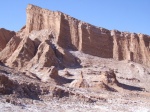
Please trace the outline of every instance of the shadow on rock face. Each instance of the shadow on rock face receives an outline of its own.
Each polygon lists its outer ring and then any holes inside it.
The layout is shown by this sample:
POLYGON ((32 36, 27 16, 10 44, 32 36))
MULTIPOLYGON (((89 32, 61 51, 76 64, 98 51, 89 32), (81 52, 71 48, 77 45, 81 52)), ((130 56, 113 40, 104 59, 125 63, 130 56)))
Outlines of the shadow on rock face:
POLYGON ((81 63, 80 59, 74 56, 68 51, 60 47, 56 48, 58 49, 54 49, 55 54, 58 59, 59 59, 61 67, 62 68, 68 67, 69 68, 80 68, 81 67, 80 63, 81 63))
POLYGON ((89 79, 84 78, 82 73, 81 71, 81 76, 80 78, 75 80, 71 82, 70 87, 75 88, 84 88, 89 89, 93 91, 105 90, 113 92, 119 92, 120 90, 124 90, 139 91, 143 91, 144 89, 139 87, 128 85, 121 83, 117 80, 116 75, 113 70, 108 70, 110 71, 103 71, 97 76, 95 78, 93 74, 94 79, 93 77, 92 81, 89 81, 89 79))
POLYGON ((69 92, 64 90, 60 88, 54 88, 52 92, 54 98, 55 97, 59 97, 60 98, 65 97, 69 97, 69 92))
POLYGON ((14 93, 13 92, 13 91, 17 86, 17 82, 11 80, 10 81, 8 77, 2 74, 0 74, 0 94, 5 95, 14 93))
POLYGON ((41 93, 41 91, 39 85, 31 83, 20 83, 16 80, 10 79, 7 75, 1 74, 0 75, 0 94, 3 95, 7 95, 14 94, 17 96, 15 97, 24 98, 29 98, 37 100, 39 100, 38 94, 39 96, 41 93))
POLYGON ((41 93, 41 91, 39 85, 33 84, 34 83, 26 84, 24 83, 20 85, 16 90, 17 91, 15 91, 19 98, 30 98, 36 100, 40 100, 39 96, 41 93))
POLYGON ((117 85, 122 88, 127 90, 136 91, 143 91, 145 89, 143 88, 134 86, 128 85, 122 83, 118 83, 117 85))
POLYGON ((7 67, 6 66, 3 62, 2 62, 0 60, 0 65, 3 66, 7 67))
POLYGON ((62 85, 67 83, 71 83, 74 79, 68 79, 64 77, 60 76, 59 76, 55 78, 55 82, 56 81, 58 85, 62 85))
POLYGON ((0 65, 4 65, 3 64, 0 60, 0 65))

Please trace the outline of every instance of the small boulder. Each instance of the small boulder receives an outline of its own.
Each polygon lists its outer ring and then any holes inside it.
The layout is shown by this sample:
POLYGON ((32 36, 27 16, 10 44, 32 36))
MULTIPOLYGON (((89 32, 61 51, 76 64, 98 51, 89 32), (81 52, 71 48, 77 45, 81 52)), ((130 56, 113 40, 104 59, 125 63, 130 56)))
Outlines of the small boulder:
POLYGON ((42 82, 47 82, 52 79, 54 79, 54 80, 58 78, 59 77, 57 68, 54 66, 50 66, 52 67, 47 68, 49 67, 42 68, 44 69, 40 72, 44 74, 40 77, 40 78, 42 82))

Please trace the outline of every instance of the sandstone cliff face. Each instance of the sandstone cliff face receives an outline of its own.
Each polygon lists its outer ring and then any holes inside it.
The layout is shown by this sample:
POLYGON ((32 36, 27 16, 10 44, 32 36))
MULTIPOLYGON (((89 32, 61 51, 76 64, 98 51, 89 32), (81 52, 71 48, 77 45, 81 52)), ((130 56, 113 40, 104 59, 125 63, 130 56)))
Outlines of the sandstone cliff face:
POLYGON ((150 41, 150 36, 141 34, 137 34, 125 33, 117 31, 112 31, 113 40, 114 40, 113 54, 113 58, 119 60, 129 60, 139 63, 144 64, 150 66, 150 59, 149 57, 150 53, 150 49, 149 51, 150 47, 149 45, 150 41))
POLYGON ((113 51, 112 46, 113 48, 113 43, 112 39, 110 35, 110 31, 102 28, 98 28, 87 23, 82 22, 78 20, 60 12, 55 12, 46 10, 36 6, 30 5, 28 5, 27 10, 27 17, 26 28, 26 32, 29 33, 33 30, 50 29, 52 29, 54 33, 56 40, 56 41, 59 46, 64 48, 67 49, 79 50, 84 52, 90 54, 106 58, 111 58, 113 57, 112 53, 113 51))
POLYGON ((6 46, 6 45, 9 41, 15 34, 15 32, 11 31, 1 28, 0 31, 0 51, 2 51, 6 46))
POLYGON ((129 60, 149 66, 150 66, 150 62, 149 55, 150 54, 149 47, 150 36, 141 34, 135 34, 123 32, 115 31, 110 31, 106 29, 98 27, 85 23, 67 15, 57 11, 56 12, 45 9, 32 5, 28 5, 27 10, 27 16, 26 27, 17 34, 19 35, 13 36, 16 34, 13 32, 2 29, 0 29, 0 61, 5 62, 9 65, 18 67, 18 66, 22 67, 26 65, 32 60, 37 58, 37 60, 33 62, 35 63, 39 62, 37 61, 40 57, 44 57, 49 62, 42 61, 44 67, 46 62, 50 65, 55 66, 63 65, 64 67, 68 66, 72 66, 74 64, 78 63, 76 58, 70 54, 67 50, 78 50, 83 52, 89 54, 97 56, 104 58, 113 58, 117 60, 129 60), (49 47, 47 47, 40 51, 39 46, 39 45, 45 41, 49 41, 49 44, 46 45, 50 47, 49 51, 43 51, 49 47), (48 57, 42 55, 48 55, 52 56, 53 53, 55 58, 50 63, 48 57), (37 56, 39 52, 41 52, 39 57, 37 56), (24 35, 23 37, 20 35, 24 35), (18 64, 14 64, 18 62, 18 64))
POLYGON ((54 29, 52 30, 56 33, 54 34, 59 34, 60 26, 60 17, 61 13, 59 12, 47 11, 49 10, 43 9, 41 8, 36 6, 30 5, 28 5, 27 9, 27 13, 26 28, 26 33, 29 33, 33 30, 38 30, 36 31, 43 29, 54 29))
POLYGON ((67 15, 57 11, 50 11, 46 9, 43 9, 39 7, 31 5, 28 5, 27 10, 26 32, 29 33, 34 30, 48 29, 52 30, 54 35, 55 41, 59 46, 65 49, 77 50, 82 51, 85 53, 105 58, 113 58, 117 60, 129 60, 143 64, 150 66, 149 57, 149 43, 150 37, 146 35, 126 33, 117 31, 110 31, 103 28, 96 27, 87 23, 85 23, 67 15))

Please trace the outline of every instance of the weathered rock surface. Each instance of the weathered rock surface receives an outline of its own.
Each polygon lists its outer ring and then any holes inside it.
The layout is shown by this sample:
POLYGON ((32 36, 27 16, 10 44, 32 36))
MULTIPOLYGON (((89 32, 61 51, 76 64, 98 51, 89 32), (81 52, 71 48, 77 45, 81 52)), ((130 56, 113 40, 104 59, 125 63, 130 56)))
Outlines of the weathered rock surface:
POLYGON ((17 48, 13 53, 9 59, 7 61, 7 65, 9 65, 11 67, 17 67, 19 69, 23 67, 34 57, 35 51, 36 50, 34 44, 31 39, 27 37, 27 38, 22 39, 22 40, 19 44, 17 48))
POLYGON ((60 47, 68 49, 80 50, 86 53, 88 53, 90 54, 108 58, 112 58, 113 57, 112 53, 113 49, 113 43, 112 39, 110 35, 110 31, 102 28, 98 28, 87 23, 82 22, 78 20, 60 12, 48 11, 50 10, 43 9, 39 7, 31 5, 28 5, 27 10, 27 15, 26 32, 29 33, 33 30, 52 29, 54 33, 56 40, 57 43, 60 47))
POLYGON ((37 50, 37 52, 35 56, 33 57, 28 66, 30 67, 28 68, 35 66, 37 67, 35 68, 49 67, 54 66, 58 67, 56 66, 59 66, 59 64, 54 52, 50 45, 49 46, 48 42, 42 42, 39 46, 37 50))
POLYGON ((1 111, 37 111, 66 111, 64 110, 73 111, 116 111, 134 111, 137 109, 142 112, 145 109, 149 109, 150 88, 149 84, 150 80, 150 69, 146 66, 150 66, 149 46, 150 36, 142 34, 138 34, 125 32, 120 32, 116 30, 112 31, 94 26, 76 19, 60 12, 51 11, 32 5, 28 5, 27 10, 27 23, 20 31, 15 33, 4 29, 0 29, 0 107, 1 111), (119 60, 128 60, 126 61, 117 61, 119 60), (87 105, 89 101, 91 106, 87 105), (84 100, 84 104, 80 102, 84 100), (11 105, 11 109, 7 107, 11 105), (21 109, 16 109, 16 107, 21 109))
POLYGON ((85 111, 86 106, 86 110, 90 111, 109 111, 111 110, 118 111, 118 107, 121 111, 125 111, 130 107, 134 106, 133 111, 142 105, 146 108, 149 107, 150 95, 149 93, 150 89, 149 85, 150 79, 150 69, 146 66, 150 66, 149 51, 149 46, 150 36, 142 34, 138 34, 125 32, 120 32, 116 30, 112 31, 83 22, 58 11, 51 11, 32 5, 28 5, 27 10, 27 19, 26 24, 19 32, 15 33, 4 29, 0 29, 0 95, 1 93, 0 102, 0 109, 5 111, 2 102, 11 103, 11 108, 5 107, 11 111, 12 111, 12 105, 16 105, 24 111, 32 111, 34 106, 37 110, 34 111, 50 111, 52 109, 55 111, 65 111, 70 109, 70 103, 73 109, 69 111, 78 111, 74 108, 80 108, 79 111, 85 111), (86 105, 82 106, 82 103, 78 101, 81 100, 92 103, 90 108, 86 105), (78 107, 75 103, 79 102, 78 107), (71 100, 74 102, 72 106, 71 100), (122 60, 128 60, 126 61, 120 61, 122 60))
POLYGON ((79 50, 84 52, 85 53, 106 58, 113 58, 119 60, 132 60, 132 61, 150 66, 150 62, 148 61, 149 50, 149 44, 150 36, 139 34, 126 33, 117 31, 110 31, 103 28, 96 27, 87 23, 85 23, 58 11, 50 11, 46 9, 43 9, 39 7, 31 5, 28 5, 27 10, 27 15, 26 32, 29 33, 34 30, 51 29, 54 33, 56 41, 57 44, 61 47, 66 49, 79 50))
POLYGON ((0 93, 3 94, 12 94, 14 89, 16 88, 17 84, 15 81, 9 80, 10 79, 6 76, 2 74, 0 74, 0 93))
POLYGON ((38 71, 37 75, 41 80, 43 82, 50 82, 50 80, 52 82, 53 81, 57 83, 58 82, 56 82, 58 77, 59 77, 58 73, 58 69, 56 67, 52 66, 50 67, 44 67, 40 70, 38 71), (52 79, 53 80, 51 80, 51 79, 52 79))
POLYGON ((0 60, 5 63, 7 59, 11 58, 10 57, 14 52, 18 46, 21 40, 19 37, 15 36, 11 38, 9 42, 8 42, 6 46, 0 53, 0 60))
POLYGON ((112 31, 112 35, 114 40, 113 55, 113 58, 119 60, 128 60, 133 61, 138 63, 143 64, 150 66, 149 56, 150 54, 149 48, 150 50, 149 44, 150 40, 150 36, 142 34, 128 33, 121 32, 117 31, 112 31))
POLYGON ((82 22, 78 20, 60 12, 51 11, 32 5, 28 5, 27 10, 27 22, 25 27, 18 33, 20 37, 23 31, 27 35, 22 38, 15 36, 12 38, 10 37, 14 35, 14 32, 3 31, 5 29, 1 29, 4 34, 1 36, 2 42, 1 46, 0 59, 2 62, 6 62, 8 66, 21 68, 28 64, 29 65, 37 64, 39 58, 44 56, 46 58, 41 60, 43 61, 41 66, 57 66, 55 67, 61 66, 65 67, 69 66, 73 66, 79 63, 78 59, 72 56, 66 49, 73 50, 78 50, 88 54, 94 55, 105 58, 113 58, 117 60, 129 60, 149 66, 150 66, 149 51, 149 44, 150 36, 145 35, 141 34, 135 34, 116 31, 110 31, 103 28, 96 27, 87 23, 82 22), (47 47, 52 49, 42 54, 42 49, 38 50, 40 45, 45 41, 49 41, 47 47), (28 38, 27 45, 23 45, 24 38, 28 38), (6 38, 4 41, 4 36, 6 38), (51 61, 50 62, 50 57, 51 57, 51 61), (46 63, 49 65, 43 64, 46 63), (46 57, 44 55, 48 55, 46 57), (52 57, 50 55, 54 55, 52 57), (31 62, 30 64, 27 62, 31 62), (41 52, 41 54, 38 53, 41 52), (18 61, 16 61, 19 60, 19 64, 18 61))
POLYGON ((55 50, 56 57, 57 57, 60 63, 60 65, 62 65, 64 67, 69 67, 80 66, 80 60, 76 57, 71 54, 68 50, 63 49, 63 48, 58 46, 55 50))
POLYGON ((6 45, 9 41, 15 34, 15 32, 11 31, 1 28, 0 29, 0 51, 2 51, 6 46, 6 45))
POLYGON ((5 74, 1 73, 0 74, 0 94, 3 95, 9 95, 13 94, 17 96, 15 97, 24 97, 36 99, 39 99, 38 95, 42 94, 41 93, 41 91, 39 87, 36 83, 24 83, 19 80, 20 79, 15 80, 12 78, 11 78, 5 74))
POLYGON ((73 88, 88 88, 89 86, 89 85, 86 80, 87 79, 84 79, 82 71, 78 79, 75 80, 70 83, 72 84, 68 85, 73 88))
POLYGON ((81 72, 81 76, 77 79, 71 82, 71 84, 69 86, 73 88, 88 88, 95 91, 104 89, 105 90, 115 91, 113 90, 117 91, 113 88, 116 87, 117 87, 119 83, 116 78, 116 75, 113 70, 108 70, 110 71, 103 71, 97 76, 92 75, 94 76, 90 79, 84 78, 82 73, 81 72))
POLYGON ((111 71, 107 71, 101 72, 100 78, 99 78, 101 82, 102 82, 107 85, 117 85, 118 83, 117 78, 116 80, 116 75, 113 70, 109 70, 111 71))

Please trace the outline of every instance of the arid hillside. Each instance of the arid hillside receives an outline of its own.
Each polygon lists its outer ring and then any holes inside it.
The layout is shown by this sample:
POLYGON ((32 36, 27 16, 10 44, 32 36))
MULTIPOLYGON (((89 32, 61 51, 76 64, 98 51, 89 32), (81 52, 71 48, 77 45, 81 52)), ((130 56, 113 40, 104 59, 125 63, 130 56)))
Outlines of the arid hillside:
POLYGON ((105 112, 129 112, 137 112, 141 111, 148 112, 150 111, 150 66, 150 36, 143 34, 139 34, 126 32, 122 32, 115 30, 108 30, 104 28, 94 26, 84 22, 58 11, 52 11, 29 4, 26 9, 27 15, 26 24, 20 31, 16 32, 11 31, 1 28, 0 31, 0 96, 0 109, 3 111, 29 111, 34 112, 36 111, 41 112, 45 111, 60 112, 77 111, 81 112, 86 111, 96 112, 100 111, 105 112))

